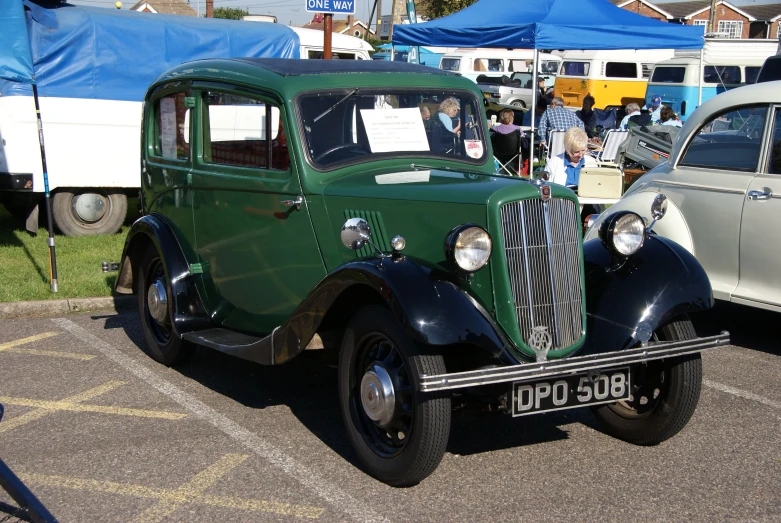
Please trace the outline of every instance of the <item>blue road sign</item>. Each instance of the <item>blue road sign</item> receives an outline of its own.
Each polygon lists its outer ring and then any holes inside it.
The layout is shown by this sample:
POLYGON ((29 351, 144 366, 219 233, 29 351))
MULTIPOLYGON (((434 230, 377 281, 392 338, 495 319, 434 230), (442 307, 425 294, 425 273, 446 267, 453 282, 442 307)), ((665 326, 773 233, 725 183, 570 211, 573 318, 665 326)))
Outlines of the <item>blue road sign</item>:
POLYGON ((346 14, 355 14, 355 0, 306 0, 306 11, 309 12, 333 13, 346 14))

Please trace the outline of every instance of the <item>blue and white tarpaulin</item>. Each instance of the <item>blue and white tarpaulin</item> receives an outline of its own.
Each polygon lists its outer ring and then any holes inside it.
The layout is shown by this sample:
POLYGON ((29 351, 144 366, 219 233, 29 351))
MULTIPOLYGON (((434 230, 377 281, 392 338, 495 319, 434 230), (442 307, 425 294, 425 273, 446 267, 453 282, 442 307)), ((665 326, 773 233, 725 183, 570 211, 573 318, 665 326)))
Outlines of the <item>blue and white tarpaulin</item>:
POLYGON ((33 78, 33 61, 29 42, 24 8, 21 0, 1 0, 0 5, 0 57, 0 78, 16 82, 31 83, 33 78))
MULTIPOLYGON (((148 86, 164 71, 183 62, 209 58, 272 57, 298 58, 300 45, 297 34, 286 26, 275 24, 144 13, 133 11, 65 5, 47 8, 25 1, 27 7, 24 33, 32 53, 36 82, 42 96, 137 101, 142 100, 148 86)), ((30 95, 30 86, 18 83, 24 81, 21 74, 13 78, 0 73, 1 78, 14 81, 0 81, 0 95, 30 95)), ((0 52, 0 70, 23 67, 7 55, 11 54, 4 44, 0 52)), ((0 0, 0 14, 11 10, 6 8, 11 4, 21 9, 22 0, 0 0)), ((23 42, 17 27, 14 31, 20 47, 23 42)), ((2 38, 4 43, 8 32, 4 30, 2 38)))

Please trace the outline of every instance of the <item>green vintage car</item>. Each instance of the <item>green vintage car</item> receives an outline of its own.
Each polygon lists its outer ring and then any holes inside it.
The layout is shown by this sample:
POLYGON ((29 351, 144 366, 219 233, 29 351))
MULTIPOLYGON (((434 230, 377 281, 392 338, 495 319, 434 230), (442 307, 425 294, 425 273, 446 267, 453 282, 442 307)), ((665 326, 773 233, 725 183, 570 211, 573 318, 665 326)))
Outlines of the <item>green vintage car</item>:
MULTIPOLYGON (((588 406, 610 434, 641 445, 655 444, 674 435, 687 423, 697 404, 701 385, 700 351, 728 343, 728 334, 698 339, 686 314, 713 306, 711 287, 698 261, 675 243, 655 236, 635 212, 618 213, 605 223, 599 238, 583 244, 577 196, 566 187, 496 175, 481 94, 473 82, 442 70, 396 62, 248 59, 198 61, 184 64, 163 74, 148 90, 143 115, 142 200, 144 214, 128 233, 116 291, 136 294, 149 356, 171 366, 190 356, 197 344, 265 365, 280 365, 301 354, 318 333, 327 350, 338 351, 338 391, 347 434, 365 471, 388 484, 408 487, 436 470, 448 442, 452 406, 475 400, 515 416, 588 406)), ((662 196, 653 205, 656 219, 665 214, 662 196)))

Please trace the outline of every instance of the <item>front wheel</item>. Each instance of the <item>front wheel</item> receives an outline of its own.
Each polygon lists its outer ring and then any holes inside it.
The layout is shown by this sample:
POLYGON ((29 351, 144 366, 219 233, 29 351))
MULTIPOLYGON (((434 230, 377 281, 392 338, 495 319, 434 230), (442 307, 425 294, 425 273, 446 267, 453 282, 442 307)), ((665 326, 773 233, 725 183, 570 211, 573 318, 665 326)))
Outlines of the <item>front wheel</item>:
POLYGON ((142 330, 146 341, 147 352, 152 358, 161 363, 168 366, 179 364, 190 358, 195 350, 193 344, 180 338, 174 331, 172 315, 173 307, 171 301, 172 297, 164 263, 154 246, 149 246, 141 260, 138 271, 138 308, 142 330))
POLYGON ((418 347, 404 332, 395 317, 384 306, 365 307, 353 316, 344 335, 338 366, 340 406, 349 438, 359 459, 369 474, 392 486, 403 487, 415 485, 432 473, 438 466, 445 451, 449 435, 451 415, 450 397, 445 393, 426 393, 419 391, 419 374, 444 374, 445 368, 442 356, 423 354, 418 347))
MULTIPOLYGON (((700 395, 702 383, 702 367, 700 353, 667 360, 652 361, 633 374, 632 395, 629 400, 607 405, 592 407, 592 411, 607 433, 619 439, 638 445, 655 445, 670 438, 683 429, 695 411, 700 395)), ((654 335, 655 341, 676 341, 696 338, 696 334, 690 320, 686 316, 670 322, 661 327, 654 335)))

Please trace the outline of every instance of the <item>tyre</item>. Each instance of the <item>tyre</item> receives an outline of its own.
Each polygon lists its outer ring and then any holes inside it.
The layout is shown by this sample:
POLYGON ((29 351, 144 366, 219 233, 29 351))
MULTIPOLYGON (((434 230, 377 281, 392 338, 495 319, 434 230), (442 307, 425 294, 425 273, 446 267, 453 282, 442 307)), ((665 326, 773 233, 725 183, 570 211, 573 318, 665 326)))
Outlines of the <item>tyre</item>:
POLYGON ((147 353, 155 360, 165 365, 170 366, 182 363, 191 357, 194 351, 194 345, 178 337, 173 328, 172 314, 173 308, 170 287, 168 283, 167 272, 163 261, 155 248, 151 245, 142 258, 138 271, 139 282, 137 291, 139 316, 147 347, 147 353))
MULTIPOLYGON (((592 407, 592 411, 607 433, 619 439, 638 445, 656 445, 674 436, 685 426, 693 414, 699 399, 702 383, 702 367, 700 353, 667 360, 652 361, 633 374, 632 395, 631 400, 596 407, 592 407)), ((686 316, 667 323, 654 334, 655 341, 672 341, 690 339, 697 337, 692 324, 686 316)))
POLYGON ((526 104, 521 100, 512 100, 509 105, 514 106, 512 107, 526 108, 526 104))
POLYGON ((353 316, 344 335, 338 365, 340 406, 350 441, 360 461, 368 473, 391 486, 404 487, 415 485, 432 473, 438 466, 445 451, 450 431, 451 412, 450 397, 446 392, 424 393, 418 390, 419 374, 444 374, 445 366, 441 355, 423 354, 418 347, 403 331, 398 322, 387 308, 372 305, 361 310, 353 316))
POLYGON ((54 222, 59 230, 66 236, 80 236, 110 234, 117 232, 124 222, 127 214, 127 196, 123 193, 114 191, 98 189, 87 189, 78 191, 62 190, 53 195, 52 208, 54 222))

